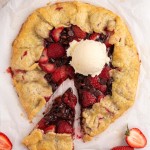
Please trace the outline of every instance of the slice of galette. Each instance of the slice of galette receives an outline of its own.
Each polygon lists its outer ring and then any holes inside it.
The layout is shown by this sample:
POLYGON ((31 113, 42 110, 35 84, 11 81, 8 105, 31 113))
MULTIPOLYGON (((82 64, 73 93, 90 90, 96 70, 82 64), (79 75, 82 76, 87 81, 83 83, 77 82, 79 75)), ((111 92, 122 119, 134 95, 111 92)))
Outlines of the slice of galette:
MULTIPOLYGON (((138 56, 137 50, 133 40, 124 22, 115 14, 110 11, 103 8, 79 2, 66 2, 62 3, 58 3, 38 9, 30 16, 24 24, 18 36, 13 44, 13 52, 11 64, 13 75, 13 81, 22 104, 27 114, 29 119, 32 119, 42 108, 55 90, 68 78, 73 79, 79 95, 79 101, 81 105, 81 124, 84 137, 83 136, 84 141, 90 140, 96 135, 103 131, 129 108, 133 105, 135 97, 138 80, 140 62, 138 56)), ((42 138, 46 135, 41 133, 42 138)))
POLYGON ((75 107, 77 102, 77 98, 76 97, 73 93, 71 88, 69 88, 63 95, 56 98, 53 103, 51 108, 44 116, 38 124, 36 128, 31 132, 31 134, 24 139, 23 142, 30 150, 72 150, 73 148, 73 141, 74 127, 75 111, 75 107))

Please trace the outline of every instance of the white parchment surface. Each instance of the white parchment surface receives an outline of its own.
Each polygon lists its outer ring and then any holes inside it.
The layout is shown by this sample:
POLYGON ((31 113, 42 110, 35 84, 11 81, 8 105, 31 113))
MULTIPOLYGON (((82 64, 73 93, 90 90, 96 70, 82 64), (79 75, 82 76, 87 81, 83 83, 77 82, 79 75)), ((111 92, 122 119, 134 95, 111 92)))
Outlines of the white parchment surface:
MULTIPOLYGON (((130 128, 137 127, 141 129, 146 136, 148 141, 147 146, 142 150, 150 150, 150 84, 150 0, 84 0, 84 2, 88 2, 96 5, 100 5, 111 10, 115 12, 123 18, 127 24, 137 46, 139 54, 141 61, 141 68, 139 80, 139 84, 136 99, 134 106, 130 109, 121 117, 116 121, 104 132, 98 136, 93 139, 93 141, 84 144, 81 140, 75 140, 75 150, 110 150, 113 146, 122 145, 127 145, 124 141, 124 133, 128 124, 130 128)), ((45 5, 51 0, 9 0, 7 4, 0 9, 0 131, 5 133, 9 137, 13 144, 13 150, 26 150, 26 148, 20 143, 24 136, 28 135, 35 125, 41 116, 39 114, 38 118, 32 122, 34 123, 29 123, 23 110, 18 100, 18 98, 12 84, 10 75, 6 71, 9 65, 11 54, 11 46, 12 42, 18 33, 20 28, 22 24, 30 13, 37 8, 45 5)), ((58 92, 54 96, 55 98, 58 94, 63 92, 64 86, 66 90, 66 88, 73 85, 73 83, 68 83, 68 82, 61 87, 60 87, 58 92)), ((50 2, 55 2, 54 0, 50 2)))

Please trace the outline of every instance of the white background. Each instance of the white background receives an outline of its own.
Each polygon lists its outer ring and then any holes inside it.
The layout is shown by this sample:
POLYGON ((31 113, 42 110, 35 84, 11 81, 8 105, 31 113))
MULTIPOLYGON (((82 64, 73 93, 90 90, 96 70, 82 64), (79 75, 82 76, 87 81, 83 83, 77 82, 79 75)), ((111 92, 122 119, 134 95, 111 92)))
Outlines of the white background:
MULTIPOLYGON (((150 0, 84 0, 85 2, 89 2, 96 5, 100 5, 110 9, 118 14, 125 20, 134 39, 137 46, 141 61, 142 61, 139 81, 139 85, 136 100, 134 106, 130 109, 104 132, 92 141, 85 144, 78 140, 75 141, 75 150, 110 150, 114 146, 121 145, 125 145, 124 138, 124 133, 126 129, 127 123, 131 129, 131 127, 138 127, 143 131, 147 138, 148 142, 147 147, 143 148, 143 150, 150 150, 150 142, 149 144, 150 136, 150 72, 150 0)), ((26 117, 18 100, 18 98, 12 84, 10 75, 6 73, 6 69, 8 68, 10 60, 11 54, 11 46, 12 42, 18 33, 20 28, 22 24, 25 20, 28 15, 35 9, 39 7, 44 6, 50 0, 10 0, 7 4, 0 9, 0 131, 5 133, 9 137, 13 144, 13 150, 26 150, 26 148, 21 144, 21 140, 31 131, 37 121, 34 121, 34 123, 29 123, 26 117)), ((62 88, 59 89, 62 91, 62 88)))

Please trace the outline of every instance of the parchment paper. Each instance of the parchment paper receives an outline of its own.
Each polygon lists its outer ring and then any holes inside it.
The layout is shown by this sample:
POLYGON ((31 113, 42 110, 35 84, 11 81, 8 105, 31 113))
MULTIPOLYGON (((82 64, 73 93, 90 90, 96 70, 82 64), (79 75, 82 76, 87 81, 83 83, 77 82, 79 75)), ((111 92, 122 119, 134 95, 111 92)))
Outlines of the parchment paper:
MULTIPOLYGON (((84 144, 81 140, 75 140, 75 150, 110 150, 113 146, 122 145, 127 145, 124 141, 124 133, 128 124, 130 128, 137 127, 141 129, 146 136, 148 141, 147 146, 142 150, 150 150, 150 145, 149 141, 150 137, 150 8, 150 0, 84 0, 84 2, 88 2, 96 5, 100 5, 111 10, 115 12, 123 18, 127 24, 137 46, 139 54, 141 61, 141 68, 139 80, 139 84, 136 99, 134 106, 130 109, 121 117, 116 121, 104 132, 98 136, 93 139, 93 141, 84 144)), ((6 71, 9 65, 11 54, 11 46, 12 42, 18 33, 20 28, 22 24, 30 13, 37 8, 45 5, 51 0, 10 0, 7 4, 0 9, 0 131, 5 133, 9 137, 13 144, 13 150, 26 150, 26 148, 21 144, 21 140, 31 131, 41 116, 40 114, 37 119, 32 122, 34 123, 29 123, 23 110, 18 100, 18 98, 12 84, 10 75, 6 71)), ((73 82, 67 81, 58 91, 54 96, 55 97, 64 91, 64 86, 66 90, 68 86, 73 86, 73 82)), ((55 3, 55 0, 50 1, 55 3)))

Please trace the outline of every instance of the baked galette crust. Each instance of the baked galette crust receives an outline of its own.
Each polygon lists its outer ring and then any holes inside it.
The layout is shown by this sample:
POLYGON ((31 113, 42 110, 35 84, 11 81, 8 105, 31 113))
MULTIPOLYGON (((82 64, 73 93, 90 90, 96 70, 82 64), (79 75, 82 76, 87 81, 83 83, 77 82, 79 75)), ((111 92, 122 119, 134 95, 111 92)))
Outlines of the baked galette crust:
POLYGON ((36 129, 32 131, 32 133, 23 140, 23 144, 27 146, 29 149, 30 150, 72 150, 73 146, 72 138, 70 134, 57 134, 53 132, 50 132, 46 134, 43 134, 43 131, 39 129, 36 129))
MULTIPOLYGON (((16 39, 13 44, 13 51, 11 63, 11 67, 14 72, 13 80, 18 94, 21 102, 24 108, 28 115, 29 119, 31 119, 39 112, 46 102, 44 98, 50 96, 52 93, 51 87, 47 83, 43 81, 43 77, 44 73, 40 69, 37 62, 42 54, 43 48, 43 38, 47 37, 51 28, 56 27, 65 26, 70 26, 71 24, 79 26, 82 30, 89 33, 96 32, 100 33, 105 31, 103 30, 107 27, 110 31, 114 31, 114 34, 109 38, 109 43, 114 45, 114 50, 112 59, 112 63, 114 67, 119 69, 115 69, 111 72, 114 80, 112 87, 112 96, 106 96, 100 103, 96 103, 89 109, 83 109, 82 116, 82 124, 84 135, 84 140, 87 141, 92 139, 96 135, 103 131, 129 108, 133 105, 136 93, 136 89, 138 81, 139 69, 140 64, 136 47, 130 34, 124 22, 120 18, 120 17, 108 10, 101 7, 97 7, 92 5, 79 2, 65 2, 63 3, 57 3, 53 5, 49 5, 45 7, 38 9, 29 17, 22 27, 21 31, 16 39), (28 77, 19 78, 18 72, 24 76, 31 73, 33 76, 32 78, 28 77), (17 70, 24 70, 22 72, 17 70)), ((53 134, 43 135, 40 130, 36 130, 23 142, 32 150, 39 150, 37 144, 40 145, 39 142, 43 140, 43 138, 54 136, 53 134), (34 136, 35 133, 40 134, 40 140, 32 140, 31 144, 28 143, 28 139, 32 139, 32 135, 34 136)), ((46 141, 45 145, 49 145, 46 141)), ((55 137, 58 138, 56 134, 55 137)))

